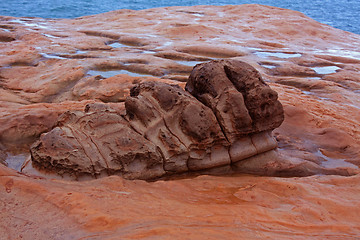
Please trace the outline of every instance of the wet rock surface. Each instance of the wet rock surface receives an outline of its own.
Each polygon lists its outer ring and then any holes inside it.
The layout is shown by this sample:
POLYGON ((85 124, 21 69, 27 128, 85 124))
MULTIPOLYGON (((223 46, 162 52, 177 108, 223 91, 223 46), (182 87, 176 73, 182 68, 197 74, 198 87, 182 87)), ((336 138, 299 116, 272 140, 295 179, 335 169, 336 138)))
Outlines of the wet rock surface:
MULTIPOLYGON (((110 239, 114 238, 133 239, 155 238, 182 239, 186 236, 195 239, 354 239, 360 235, 358 211, 359 207, 360 125, 359 75, 360 69, 360 36, 315 21, 298 12, 261 5, 241 5, 237 6, 200 6, 151 9, 138 11, 122 10, 74 19, 55 19, 0 17, 0 157, 5 163, 0 165, 1 207, 0 236, 6 239, 110 239), (259 71, 264 82, 277 92, 284 111, 284 122, 272 132, 279 148, 225 166, 176 174, 167 181, 148 182, 137 180, 126 180, 118 176, 104 177, 89 181, 68 181, 65 175, 49 174, 32 166, 29 148, 41 135, 56 127, 58 117, 68 111, 87 122, 89 113, 99 117, 104 112, 126 117, 125 101, 134 86, 152 81, 177 85, 184 89, 194 65, 221 59, 244 61, 259 71), (233 171, 284 177, 262 177, 237 174, 233 171)), ((64 125, 58 127, 67 131, 70 126, 90 134, 75 122, 63 121, 64 125)), ((216 97, 205 98, 215 106, 210 110, 223 107, 216 97)), ((246 136, 243 142, 237 140, 229 146, 250 144, 246 136)), ((239 96, 239 90, 230 90, 229 97, 239 96)), ((101 141, 107 137, 96 133, 94 140, 101 141)), ((264 131, 253 135, 256 142, 257 135, 268 134, 264 131)), ((228 115, 227 121, 238 115, 228 115)), ((142 126, 139 121, 135 121, 138 128, 142 126)), ((156 111, 164 111, 158 105, 156 111)), ((99 176, 107 176, 106 171, 99 176)))

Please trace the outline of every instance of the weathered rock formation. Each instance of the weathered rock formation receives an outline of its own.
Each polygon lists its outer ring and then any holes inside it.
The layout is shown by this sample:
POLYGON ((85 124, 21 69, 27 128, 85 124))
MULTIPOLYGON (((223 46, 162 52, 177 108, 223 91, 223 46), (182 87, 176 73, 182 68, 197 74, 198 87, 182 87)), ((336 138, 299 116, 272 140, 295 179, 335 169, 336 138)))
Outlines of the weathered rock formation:
POLYGON ((197 65, 192 72, 187 83, 186 88, 189 92, 205 105, 211 108, 217 118, 222 129, 228 140, 232 143, 238 138, 249 134, 261 132, 274 129, 280 126, 284 119, 284 113, 276 92, 269 87, 262 79, 259 72, 254 68, 244 62, 231 60, 223 60, 219 61, 213 61, 209 63, 197 65))
POLYGON ((271 130, 280 126, 284 119, 284 114, 282 106, 278 100, 277 93, 270 88, 262 79, 258 71, 244 62, 227 60, 215 61, 205 64, 200 64, 195 67, 189 78, 186 89, 200 101, 211 109, 216 117, 225 137, 231 145, 229 152, 232 162, 236 162, 257 154, 274 149, 277 145, 271 135, 271 130))
POLYGON ((144 82, 133 87, 125 102, 126 115, 110 107, 98 103, 87 105, 85 112, 69 111, 59 117, 57 127, 45 134, 31 147, 32 159, 36 166, 62 174, 79 175, 90 174, 95 177, 102 174, 119 174, 127 178, 149 179, 159 177, 167 174, 206 169, 228 165, 275 149, 277 144, 270 132, 282 123, 284 116, 282 105, 277 99, 277 94, 262 79, 259 73, 248 64, 235 60, 220 60, 197 65, 190 76, 185 91, 178 86, 157 82, 144 82))

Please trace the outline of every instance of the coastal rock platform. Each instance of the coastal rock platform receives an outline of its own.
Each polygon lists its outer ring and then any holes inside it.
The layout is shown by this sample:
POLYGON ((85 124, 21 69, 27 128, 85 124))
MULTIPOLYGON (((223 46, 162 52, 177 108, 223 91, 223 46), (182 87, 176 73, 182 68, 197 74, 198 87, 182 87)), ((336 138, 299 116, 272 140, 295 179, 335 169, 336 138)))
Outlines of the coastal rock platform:
MULTIPOLYGON (((260 5, 240 5, 236 6, 210 6, 172 7, 137 11, 121 10, 73 19, 55 19, 0 17, 0 187, 1 212, 0 235, 5 239, 148 239, 153 238, 176 239, 356 239, 360 234, 359 200, 360 134, 360 36, 315 21, 299 12, 260 5), (102 178, 79 181, 68 180, 63 166, 64 177, 36 168, 36 163, 57 160, 68 150, 69 143, 78 145, 71 158, 80 162, 83 148, 91 159, 102 158, 101 151, 112 149, 114 158, 126 161, 125 152, 138 153, 138 157, 145 154, 151 159, 163 159, 161 164, 154 160, 154 175, 133 176, 125 175, 141 165, 129 166, 126 174, 112 175, 106 166, 102 178), (284 121, 280 126, 279 112, 272 110, 254 122, 252 116, 260 116, 258 110, 267 110, 269 105, 262 104, 258 94, 247 94, 232 80, 240 78, 229 64, 244 62, 261 75, 262 81, 276 93, 277 100, 283 107, 284 121), (244 131, 254 141, 259 138, 272 147, 259 154, 229 164, 225 157, 219 166, 211 161, 211 155, 223 151, 219 146, 229 147, 238 145, 244 131), (227 81, 219 83, 205 67, 214 62, 222 64, 227 81), (176 100, 187 104, 173 106, 151 100, 160 99, 165 88, 179 96, 176 100), (84 122, 99 127, 108 126, 108 135, 102 136, 95 132, 93 142, 83 133, 92 134, 84 122), (132 138, 129 148, 125 150, 124 140, 115 150, 116 141, 107 141, 117 132, 132 138), (163 132, 166 137, 170 131, 176 132, 174 142, 165 146, 154 133, 163 132), (245 104, 253 123, 245 115, 237 114, 244 110, 240 95, 256 102, 257 109, 245 104), (151 178, 167 171, 179 174, 153 182, 123 178, 151 178), (195 121, 199 111, 207 116, 208 124, 201 120, 196 124, 186 125, 187 121, 195 121), (193 156, 192 161, 173 161, 173 156, 193 156), (52 139, 56 139, 51 160, 47 159, 52 139), (206 83, 195 73, 209 73, 206 83), (190 154, 194 146, 201 148, 200 155, 190 154), (97 150, 97 141, 110 144, 97 150), (120 129, 113 123, 120 123, 127 127, 120 129), (150 129, 146 122, 155 123, 150 129), (272 141, 279 145, 275 150, 272 141)), ((268 93, 263 95, 270 100, 276 95, 268 93)), ((90 175, 98 175, 90 166, 90 175)))

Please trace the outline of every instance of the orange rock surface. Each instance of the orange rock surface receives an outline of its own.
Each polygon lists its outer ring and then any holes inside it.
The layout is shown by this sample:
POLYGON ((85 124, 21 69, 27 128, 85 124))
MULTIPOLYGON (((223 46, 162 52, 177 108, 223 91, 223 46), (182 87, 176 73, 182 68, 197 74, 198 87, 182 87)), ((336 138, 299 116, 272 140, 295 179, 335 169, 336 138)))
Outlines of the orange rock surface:
POLYGON ((319 23, 298 12, 260 5, 173 7, 138 11, 122 10, 74 19, 51 19, 0 17, 0 163, 0 191, 1 209, 0 236, 5 239, 247 239, 357 239, 360 235, 360 217, 357 213, 360 206, 360 168, 360 36, 319 23), (54 126, 59 115, 68 110, 82 110, 88 103, 103 102, 121 109, 121 105, 133 85, 142 81, 155 80, 184 86, 190 72, 195 64, 216 58, 232 58, 247 62, 260 71, 264 79, 278 94, 285 111, 285 121, 274 133, 279 145, 279 151, 283 156, 294 157, 325 170, 327 175, 317 175, 299 178, 264 177, 238 174, 215 176, 211 175, 185 174, 174 179, 152 182, 124 180, 117 176, 79 182, 56 178, 34 171, 21 172, 25 160, 29 158, 28 147, 44 132, 48 131, 54 126))

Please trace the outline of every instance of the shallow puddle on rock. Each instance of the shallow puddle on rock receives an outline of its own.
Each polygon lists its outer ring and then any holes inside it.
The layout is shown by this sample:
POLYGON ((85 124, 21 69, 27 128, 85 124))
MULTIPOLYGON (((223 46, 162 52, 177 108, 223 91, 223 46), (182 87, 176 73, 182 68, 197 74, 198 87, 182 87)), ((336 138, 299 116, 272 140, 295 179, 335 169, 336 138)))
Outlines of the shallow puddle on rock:
POLYGON ((30 155, 31 154, 24 154, 26 153, 20 154, 15 155, 8 153, 8 155, 5 161, 8 167, 16 170, 20 172, 23 164, 25 161, 30 155))
POLYGON ((330 74, 334 73, 339 69, 340 69, 339 67, 335 66, 325 66, 323 67, 314 67, 310 69, 312 69, 318 74, 330 74))
POLYGON ((321 150, 320 149, 314 154, 324 159, 326 161, 322 161, 321 166, 328 169, 332 169, 347 168, 359 170, 359 167, 351 163, 346 161, 346 159, 339 159, 331 158, 323 154, 321 150))
POLYGON ((173 44, 173 42, 169 41, 167 43, 166 41, 163 45, 163 47, 169 46, 173 44))
POLYGON ((257 51, 253 53, 261 58, 275 57, 280 58, 286 59, 290 58, 301 57, 302 55, 298 53, 293 53, 275 52, 257 51))
POLYGON ((75 53, 76 54, 85 54, 89 52, 87 51, 77 50, 75 53))
POLYGON ((183 10, 184 11, 181 10, 179 11, 177 11, 177 12, 190 14, 194 16, 201 17, 203 17, 205 14, 201 12, 195 12, 183 10))
POLYGON ((302 93, 304 93, 304 94, 309 96, 313 96, 321 100, 331 101, 331 99, 326 97, 319 96, 319 95, 313 92, 309 91, 307 91, 303 90, 302 93))
POLYGON ((15 20, 11 20, 10 22, 18 23, 23 25, 25 26, 37 28, 43 29, 47 29, 47 30, 51 29, 50 27, 43 25, 45 24, 35 23, 31 23, 27 22, 30 20, 17 19, 13 19, 15 20))
POLYGON ((198 61, 190 61, 178 60, 180 61, 175 61, 175 62, 180 64, 183 65, 190 66, 194 66, 198 64, 203 63, 204 62, 198 61))
POLYGON ((108 46, 111 46, 112 48, 116 48, 129 47, 126 45, 122 44, 118 42, 114 42, 116 43, 108 44, 108 46))
POLYGON ((334 56, 344 57, 349 58, 360 60, 360 52, 358 51, 354 51, 342 49, 327 49, 329 50, 321 51, 317 51, 316 53, 324 54, 329 55, 329 53, 334 56))
POLYGON ((50 59, 68 59, 63 57, 62 57, 55 54, 39 53, 44 57, 50 59))
POLYGON ((120 74, 126 74, 130 76, 137 77, 147 76, 151 76, 153 75, 146 74, 136 73, 125 70, 117 70, 103 71, 95 70, 91 70, 86 73, 93 76, 95 76, 100 75, 105 78, 109 78, 120 74))
POLYGON ((193 15, 198 17, 202 17, 205 15, 202 13, 190 13, 193 15))
POLYGON ((60 37, 49 34, 42 34, 45 36, 49 38, 62 38, 60 37))
POLYGON ((146 51, 142 51, 141 53, 150 54, 155 54, 156 52, 157 51, 148 50, 144 50, 146 51))
POLYGON ((266 64, 260 64, 261 66, 265 68, 272 69, 276 68, 278 66, 266 64))
POLYGON ((89 55, 89 51, 78 50, 75 52, 67 53, 55 54, 58 56, 63 58, 64 59, 74 59, 91 58, 96 58, 99 56, 92 56, 91 53, 89 55))

